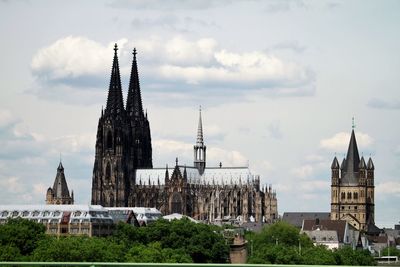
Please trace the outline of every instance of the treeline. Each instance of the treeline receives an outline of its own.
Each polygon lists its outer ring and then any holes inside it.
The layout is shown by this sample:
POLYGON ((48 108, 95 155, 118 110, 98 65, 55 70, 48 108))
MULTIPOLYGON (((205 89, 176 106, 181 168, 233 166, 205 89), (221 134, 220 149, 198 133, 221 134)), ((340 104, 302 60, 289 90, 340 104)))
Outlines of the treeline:
POLYGON ((314 246, 311 240, 304 234, 300 234, 298 229, 284 222, 278 222, 263 229, 261 233, 248 232, 245 237, 248 241, 249 255, 248 263, 271 264, 291 264, 314 265, 377 265, 374 259, 367 250, 354 250, 348 246, 333 250, 329 250, 324 246, 314 246))
POLYGON ((58 238, 45 234, 45 226, 34 222, 22 219, 13 219, 0 226, 0 261, 55 261, 92 262, 153 262, 184 263, 227 263, 229 255, 229 246, 220 233, 220 228, 203 224, 196 224, 186 219, 169 222, 165 220, 159 220, 146 227, 139 228, 123 223, 117 225, 113 235, 109 237, 96 237, 74 236, 58 238))

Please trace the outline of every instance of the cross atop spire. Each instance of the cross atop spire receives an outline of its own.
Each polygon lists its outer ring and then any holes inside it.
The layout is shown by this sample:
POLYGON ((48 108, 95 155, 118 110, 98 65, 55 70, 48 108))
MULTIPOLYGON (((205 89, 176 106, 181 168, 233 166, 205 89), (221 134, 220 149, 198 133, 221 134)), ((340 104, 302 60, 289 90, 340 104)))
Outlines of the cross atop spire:
POLYGON ((137 51, 135 47, 133 50, 133 56, 134 56, 133 60, 137 61, 136 60, 137 51))
POLYGON ((353 116, 352 119, 352 129, 354 130, 356 126, 355 124, 355 120, 353 116))
POLYGON ((199 118, 198 127, 197 136, 197 140, 196 144, 199 146, 200 146, 204 145, 203 134, 202 124, 201 109, 201 105, 199 108, 199 118))
POLYGON ((117 52, 118 48, 117 44, 115 44, 114 49, 114 56, 112 69, 110 82, 108 95, 107 99, 107 103, 105 111, 106 114, 112 114, 121 113, 124 109, 122 90, 119 66, 117 52))

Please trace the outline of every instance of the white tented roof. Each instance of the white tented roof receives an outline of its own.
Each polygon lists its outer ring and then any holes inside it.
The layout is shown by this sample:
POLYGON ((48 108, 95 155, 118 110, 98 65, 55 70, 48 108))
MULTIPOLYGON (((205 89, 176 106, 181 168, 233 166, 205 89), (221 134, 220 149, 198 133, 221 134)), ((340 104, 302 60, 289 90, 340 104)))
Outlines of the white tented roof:
MULTIPOLYGON (((216 184, 220 185, 225 184, 244 184, 251 183, 256 176, 253 175, 248 167, 226 167, 206 168, 203 174, 201 176, 197 168, 191 167, 186 167, 187 177, 189 183, 194 184, 216 184)), ((142 183, 146 185, 151 184, 158 185, 158 181, 162 185, 164 184, 166 169, 164 168, 156 168, 152 169, 136 169, 136 184, 142 183)), ((173 175, 174 168, 168 168, 169 179, 173 175)), ((185 166, 178 166, 182 176, 184 171, 185 166)))

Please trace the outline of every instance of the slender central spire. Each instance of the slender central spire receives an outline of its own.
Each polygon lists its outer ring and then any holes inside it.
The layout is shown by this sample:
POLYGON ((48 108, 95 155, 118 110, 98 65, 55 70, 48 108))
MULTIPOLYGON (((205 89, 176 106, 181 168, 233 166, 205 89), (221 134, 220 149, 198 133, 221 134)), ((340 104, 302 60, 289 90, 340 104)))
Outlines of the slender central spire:
POLYGON ((124 109, 122 90, 119 67, 118 58, 117 54, 118 48, 117 44, 115 44, 114 49, 114 56, 112 69, 110 82, 108 95, 107 99, 107 103, 105 111, 106 114, 115 113, 121 113, 124 109))
POLYGON ((127 103, 126 108, 129 115, 134 116, 141 116, 144 114, 143 111, 140 86, 138 71, 137 62, 136 58, 137 52, 136 48, 134 48, 133 51, 133 60, 132 64, 130 80, 128 92, 127 103))
POLYGON ((198 127, 197 136, 197 140, 196 144, 199 146, 203 146, 204 145, 203 136, 202 120, 201 113, 201 107, 200 105, 199 112, 199 118, 198 127))

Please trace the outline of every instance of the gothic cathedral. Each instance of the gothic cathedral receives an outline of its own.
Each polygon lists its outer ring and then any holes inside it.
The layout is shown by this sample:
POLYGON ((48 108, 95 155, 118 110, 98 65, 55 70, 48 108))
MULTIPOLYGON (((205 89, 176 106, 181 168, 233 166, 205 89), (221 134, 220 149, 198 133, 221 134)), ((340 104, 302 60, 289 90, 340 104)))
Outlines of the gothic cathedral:
POLYGON ((114 57, 106 108, 102 110, 98 125, 95 158, 92 183, 92 204, 97 204, 109 207, 133 206, 140 207, 154 207, 160 210, 163 214, 178 213, 193 217, 198 220, 210 221, 226 219, 237 219, 243 221, 272 222, 278 219, 276 192, 270 187, 260 185, 260 176, 252 174, 248 167, 222 167, 222 162, 216 167, 206 167, 206 147, 204 143, 201 110, 200 111, 196 143, 193 148, 194 152, 193 166, 179 165, 177 158, 176 165, 170 170, 167 166, 163 168, 152 168, 152 152, 150 128, 147 116, 143 111, 135 48, 133 54, 133 60, 127 100, 125 109, 124 106, 117 53, 117 45, 115 45, 114 57))

